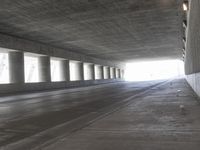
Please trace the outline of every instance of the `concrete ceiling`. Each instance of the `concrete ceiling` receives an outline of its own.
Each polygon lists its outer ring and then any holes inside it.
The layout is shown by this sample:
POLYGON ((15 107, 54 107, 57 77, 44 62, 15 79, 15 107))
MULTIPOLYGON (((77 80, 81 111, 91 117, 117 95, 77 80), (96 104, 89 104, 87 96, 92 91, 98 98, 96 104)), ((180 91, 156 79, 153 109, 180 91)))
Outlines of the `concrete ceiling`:
POLYGON ((92 56, 105 59, 124 61, 150 59, 181 58, 181 32, 179 10, 179 4, 178 0, 0 0, 0 32, 43 43, 92 56))

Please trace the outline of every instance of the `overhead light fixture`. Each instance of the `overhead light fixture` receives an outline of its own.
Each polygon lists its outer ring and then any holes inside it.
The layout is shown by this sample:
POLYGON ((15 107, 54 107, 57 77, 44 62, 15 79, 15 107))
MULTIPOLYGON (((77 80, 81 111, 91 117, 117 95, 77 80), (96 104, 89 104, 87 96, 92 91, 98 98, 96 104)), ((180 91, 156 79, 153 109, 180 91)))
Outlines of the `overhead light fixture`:
POLYGON ((188 2, 186 1, 184 2, 183 3, 183 9, 184 11, 188 11, 188 2))

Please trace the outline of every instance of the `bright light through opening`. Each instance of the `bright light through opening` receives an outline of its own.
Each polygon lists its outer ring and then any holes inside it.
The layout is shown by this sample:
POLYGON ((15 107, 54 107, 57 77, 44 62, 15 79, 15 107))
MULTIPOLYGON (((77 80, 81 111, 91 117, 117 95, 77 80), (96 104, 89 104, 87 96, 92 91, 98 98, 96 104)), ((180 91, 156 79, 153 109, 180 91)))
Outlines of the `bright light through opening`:
POLYGON ((35 82, 39 82, 39 73, 38 69, 39 71, 38 65, 39 67, 38 57, 25 56, 24 58, 25 70, 25 82, 28 83, 35 82))
POLYGON ((99 65, 95 65, 95 79, 97 80, 102 79, 102 73, 101 66, 99 65))
POLYGON ((186 11, 188 10, 188 7, 186 3, 183 3, 183 10, 186 11))
POLYGON ((62 81, 61 70, 61 61, 60 60, 52 59, 51 59, 50 63, 51 61, 51 79, 53 82, 57 82, 62 81))
POLYGON ((92 73, 93 69, 93 65, 88 63, 84 63, 84 80, 92 80, 93 78, 92 74, 94 73, 92 73))
POLYGON ((72 61, 71 60, 69 66, 70 64, 70 81, 77 81, 81 80, 81 66, 80 62, 72 61))
POLYGON ((9 68, 8 57, 8 53, 0 53, 0 84, 4 84, 9 83, 9 68))
POLYGON ((143 62, 129 63, 126 65, 125 76, 125 80, 130 81, 141 81, 156 80, 167 79, 177 77, 182 77, 184 74, 184 65, 183 61, 179 60, 166 60, 164 61, 155 61, 143 62))

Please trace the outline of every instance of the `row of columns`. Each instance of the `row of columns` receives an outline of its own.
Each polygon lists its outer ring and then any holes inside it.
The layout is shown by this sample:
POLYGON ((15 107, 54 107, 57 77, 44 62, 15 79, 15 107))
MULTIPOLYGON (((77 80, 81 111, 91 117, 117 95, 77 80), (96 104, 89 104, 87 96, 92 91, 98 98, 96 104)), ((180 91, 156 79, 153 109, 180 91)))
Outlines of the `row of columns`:
MULTIPOLYGON (((19 51, 10 51, 9 54, 10 82, 13 83, 24 83, 25 79, 24 70, 24 53, 19 51)), ((97 72, 100 77, 100 79, 108 79, 123 78, 123 74, 122 70, 116 69, 118 68, 113 68, 101 66, 98 66, 98 71, 95 72, 95 64, 90 64, 89 67, 89 72, 91 80, 96 80, 97 78, 97 72), (113 78, 112 76, 113 73, 113 78)), ((51 76, 50 57, 48 56, 40 56, 39 59, 39 82, 51 82, 51 76)), ((61 60, 61 77, 63 81, 70 81, 70 71, 69 60, 61 60)), ((77 74, 79 80, 85 80, 84 73, 84 63, 82 62, 78 62, 77 69, 78 69, 77 74)))
MULTIPOLYGON (((120 69, 116 68, 111 68, 106 66, 102 66, 96 65, 98 69, 100 70, 96 71, 95 70, 95 65, 93 64, 89 65, 90 69, 88 70, 90 70, 91 78, 92 80, 99 79, 110 79, 123 78, 123 73, 120 69), (113 75, 111 75, 112 73, 110 72, 113 72, 113 75), (113 71, 110 70, 113 69, 113 71)), ((86 77, 82 78, 85 79, 85 78, 86 77)))

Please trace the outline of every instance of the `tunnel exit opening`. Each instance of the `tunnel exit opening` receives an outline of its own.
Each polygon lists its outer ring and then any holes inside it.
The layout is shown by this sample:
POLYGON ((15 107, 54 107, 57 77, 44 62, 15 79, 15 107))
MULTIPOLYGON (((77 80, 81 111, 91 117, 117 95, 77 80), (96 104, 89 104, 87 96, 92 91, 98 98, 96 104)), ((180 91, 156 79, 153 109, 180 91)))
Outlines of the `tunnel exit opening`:
POLYGON ((183 77, 184 75, 184 62, 180 60, 162 60, 158 61, 151 61, 137 62, 127 63, 126 65, 125 76, 125 80, 128 81, 142 81, 159 80, 173 78, 179 77, 183 77))
POLYGON ((0 84, 5 84, 9 83, 9 59, 8 61, 9 58, 8 53, 7 53, 0 52, 0 84))

